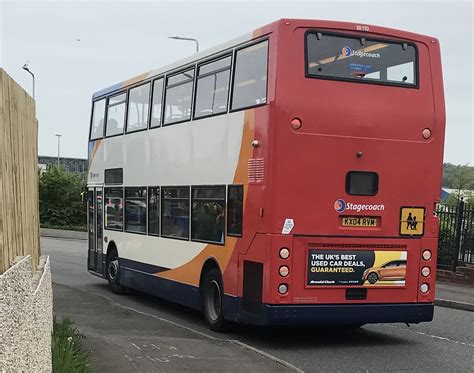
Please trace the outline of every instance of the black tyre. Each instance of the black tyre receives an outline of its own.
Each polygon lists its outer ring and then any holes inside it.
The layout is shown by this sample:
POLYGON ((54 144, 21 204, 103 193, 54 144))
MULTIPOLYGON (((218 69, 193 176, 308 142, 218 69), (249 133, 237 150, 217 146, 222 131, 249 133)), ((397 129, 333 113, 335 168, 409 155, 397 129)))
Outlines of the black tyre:
POLYGON ((211 269, 204 274, 200 288, 201 311, 206 322, 211 330, 217 332, 221 332, 225 330, 226 322, 224 318, 223 307, 223 303, 224 295, 222 277, 220 271, 217 269, 211 269))
POLYGON ((109 286, 113 293, 121 295, 126 293, 126 288, 120 284, 120 270, 118 254, 116 250, 112 250, 109 254, 107 258, 106 277, 108 281, 109 286))
POLYGON ((370 272, 367 278, 367 280, 370 284, 374 284, 378 281, 379 277, 377 274, 378 273, 372 272, 371 274, 370 272))
POLYGON ((356 330, 361 328, 366 324, 348 324, 350 325, 345 325, 345 329, 348 330, 356 330))

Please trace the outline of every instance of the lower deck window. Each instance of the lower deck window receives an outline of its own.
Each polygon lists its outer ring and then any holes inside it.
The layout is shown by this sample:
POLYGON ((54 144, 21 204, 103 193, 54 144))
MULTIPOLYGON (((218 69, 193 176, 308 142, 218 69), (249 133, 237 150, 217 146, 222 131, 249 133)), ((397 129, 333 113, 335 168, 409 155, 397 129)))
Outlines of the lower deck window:
POLYGON ((232 236, 236 236, 241 237, 242 235, 243 205, 243 185, 228 185, 228 212, 227 231, 227 235, 232 236))
POLYGON ((151 235, 159 235, 160 207, 160 187, 150 187, 148 195, 149 200, 148 201, 148 233, 151 235))
POLYGON ((144 187, 129 187, 125 189, 125 231, 129 232, 142 233, 146 233, 146 221, 147 199, 146 195, 148 190, 144 187))
POLYGON ((105 228, 113 230, 123 230, 123 188, 105 188, 105 201, 104 205, 105 211, 105 228))
POLYGON ((162 194, 161 223, 161 235, 166 237, 186 239, 189 239, 189 187, 163 187, 161 190, 162 194))
POLYGON ((214 186, 210 187, 192 187, 192 240, 220 243, 224 243, 225 208, 225 186, 214 186))

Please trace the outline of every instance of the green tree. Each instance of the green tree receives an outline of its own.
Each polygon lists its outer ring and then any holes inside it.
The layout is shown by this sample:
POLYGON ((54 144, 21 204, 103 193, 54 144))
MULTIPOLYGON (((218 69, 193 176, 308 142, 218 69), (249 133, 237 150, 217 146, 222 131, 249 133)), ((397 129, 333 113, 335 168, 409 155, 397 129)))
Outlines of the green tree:
POLYGON ((72 229, 85 230, 87 222, 87 211, 81 194, 85 185, 85 178, 83 175, 67 173, 62 167, 53 166, 40 174, 39 185, 40 221, 43 227, 72 229))
POLYGON ((446 162, 443 166, 443 179, 442 186, 448 188, 462 190, 469 190, 474 189, 474 168, 466 165, 454 165, 446 162))

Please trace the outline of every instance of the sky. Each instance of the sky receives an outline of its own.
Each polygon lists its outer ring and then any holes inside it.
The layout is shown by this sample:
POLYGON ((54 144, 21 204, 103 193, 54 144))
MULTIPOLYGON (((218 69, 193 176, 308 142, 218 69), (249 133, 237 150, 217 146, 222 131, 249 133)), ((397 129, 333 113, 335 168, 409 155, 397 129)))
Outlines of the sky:
POLYGON ((39 154, 57 156, 57 134, 61 134, 61 156, 86 158, 91 99, 94 92, 149 70, 162 66, 193 54, 195 47, 193 43, 168 39, 171 34, 198 38, 202 50, 239 36, 280 18, 312 18, 354 22, 395 28, 433 36, 439 39, 441 45, 447 116, 445 151, 445 162, 474 165, 473 94, 473 3, 469 1, 370 1, 310 1, 296 2, 254 1, 250 2, 234 1, 206 2, 200 1, 148 2, 130 1, 36 1, 32 2, 0 0, 0 65, 28 92, 32 93, 32 78, 21 67, 26 61, 36 77, 37 116, 39 121, 39 154))

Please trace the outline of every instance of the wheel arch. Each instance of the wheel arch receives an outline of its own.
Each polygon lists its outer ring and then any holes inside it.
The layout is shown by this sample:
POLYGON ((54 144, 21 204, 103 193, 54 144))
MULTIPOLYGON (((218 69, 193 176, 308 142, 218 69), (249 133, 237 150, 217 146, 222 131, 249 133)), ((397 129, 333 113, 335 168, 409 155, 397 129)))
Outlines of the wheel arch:
POLYGON ((117 246, 114 240, 112 240, 108 243, 107 248, 106 257, 107 259, 109 255, 112 251, 116 251, 118 256, 118 254, 119 254, 117 246))
POLYGON ((224 284, 223 279, 223 274, 220 266, 217 260, 213 257, 208 257, 205 261, 202 267, 200 276, 199 285, 200 290, 201 288, 204 275, 210 270, 213 269, 218 269, 221 275, 221 279, 223 284, 224 284))

